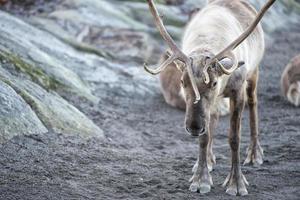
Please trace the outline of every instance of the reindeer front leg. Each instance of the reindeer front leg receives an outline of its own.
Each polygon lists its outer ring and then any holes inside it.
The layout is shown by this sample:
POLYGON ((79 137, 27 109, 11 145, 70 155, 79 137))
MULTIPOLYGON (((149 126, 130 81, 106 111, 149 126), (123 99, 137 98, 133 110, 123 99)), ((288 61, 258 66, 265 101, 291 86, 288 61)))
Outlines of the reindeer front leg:
POLYGON ((209 172, 213 170, 213 167, 216 163, 216 158, 213 152, 213 136, 216 129, 217 124, 219 119, 219 113, 214 113, 216 114, 212 114, 210 118, 209 133, 209 138, 208 149, 207 158, 209 172))
POLYGON ((231 118, 230 125, 229 142, 231 150, 231 172, 227 177, 223 185, 224 187, 227 185, 226 193, 233 195, 247 195, 248 193, 246 188, 246 184, 248 185, 247 181, 242 173, 240 165, 240 138, 241 122, 241 118, 244 107, 244 86, 238 91, 234 91, 230 99, 231 118))
POLYGON ((193 176, 191 179, 192 184, 190 186, 190 191, 195 192, 200 191, 200 193, 206 193, 210 191, 211 189, 211 185, 213 185, 212 179, 209 173, 207 162, 207 148, 209 140, 209 134, 210 133, 199 136, 199 151, 200 149, 198 160, 198 164, 193 176))
MULTIPOLYGON (((209 172, 211 172, 213 169, 213 167, 216 163, 216 157, 213 152, 213 137, 219 118, 219 113, 213 113, 215 114, 211 114, 210 118, 209 131, 209 141, 207 147, 207 163, 209 172)), ((195 173, 198 167, 199 158, 197 160, 193 167, 192 172, 195 173)), ((191 178, 190 182, 192 180, 191 178)))

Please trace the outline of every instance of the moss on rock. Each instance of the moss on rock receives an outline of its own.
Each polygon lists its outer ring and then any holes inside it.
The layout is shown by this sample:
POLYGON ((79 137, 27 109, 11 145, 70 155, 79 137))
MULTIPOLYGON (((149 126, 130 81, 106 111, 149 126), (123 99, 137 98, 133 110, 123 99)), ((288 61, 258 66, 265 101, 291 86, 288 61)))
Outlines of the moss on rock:
MULTIPOLYGON (((57 133, 68 134, 76 134, 84 138, 88 138, 92 136, 100 138, 104 138, 103 131, 81 112, 75 107, 54 92, 48 92, 39 86, 33 83, 28 80, 22 80, 15 77, 8 77, 4 75, 0 75, 0 80, 10 86, 17 94, 21 96, 24 101, 28 104, 48 130, 51 130, 57 133)), ((15 131, 20 127, 14 127, 15 131)))
POLYGON ((35 67, 33 64, 30 64, 23 60, 19 57, 18 56, 8 52, 0 51, 0 60, 8 62, 14 65, 14 66, 18 71, 26 74, 29 75, 32 80, 48 90, 56 90, 56 89, 64 87, 64 85, 57 80, 51 77, 50 77, 40 68, 35 67))

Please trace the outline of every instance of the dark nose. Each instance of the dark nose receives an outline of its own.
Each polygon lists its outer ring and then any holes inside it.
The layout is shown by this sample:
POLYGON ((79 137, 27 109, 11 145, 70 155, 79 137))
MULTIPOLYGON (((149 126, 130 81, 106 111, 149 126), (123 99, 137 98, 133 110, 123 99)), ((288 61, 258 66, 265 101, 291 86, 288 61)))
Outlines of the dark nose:
POLYGON ((192 136, 197 137, 204 134, 206 131, 207 130, 203 127, 195 129, 193 128, 186 127, 186 131, 192 136))

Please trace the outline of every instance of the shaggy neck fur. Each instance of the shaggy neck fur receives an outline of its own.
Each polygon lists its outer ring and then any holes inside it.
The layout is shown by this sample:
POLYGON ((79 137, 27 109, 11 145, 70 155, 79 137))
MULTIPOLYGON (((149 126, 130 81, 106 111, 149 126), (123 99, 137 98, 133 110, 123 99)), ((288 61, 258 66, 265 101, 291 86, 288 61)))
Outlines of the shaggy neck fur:
MULTIPOLYGON (((243 33, 246 28, 247 28, 254 18, 256 13, 252 7, 244 2, 236 1, 217 1, 211 2, 203 8, 190 22, 186 28, 182 42, 182 51, 188 55, 197 51, 201 52, 206 51, 216 54, 219 52, 243 33)), ((254 31, 241 45, 236 48, 233 52, 239 60, 245 62, 245 67, 249 76, 257 67, 262 58, 264 51, 264 38, 262 29, 260 25, 254 30, 254 31)))

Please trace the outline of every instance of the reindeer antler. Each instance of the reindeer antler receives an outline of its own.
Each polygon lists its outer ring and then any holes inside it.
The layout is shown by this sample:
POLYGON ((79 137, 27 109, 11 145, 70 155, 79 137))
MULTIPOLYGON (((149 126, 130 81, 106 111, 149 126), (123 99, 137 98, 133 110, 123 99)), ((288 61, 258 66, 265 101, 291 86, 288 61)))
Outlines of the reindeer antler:
POLYGON ((209 84, 209 80, 208 71, 207 73, 208 68, 213 62, 217 62, 221 60, 229 55, 230 57, 234 59, 234 65, 229 69, 228 70, 220 65, 223 72, 228 75, 235 71, 238 67, 238 63, 232 51, 233 50, 237 47, 253 32, 260 21, 266 12, 273 4, 276 0, 269 0, 260 11, 250 26, 235 40, 220 52, 210 60, 203 70, 205 77, 205 83, 209 84))
POLYGON ((200 96, 195 79, 193 75, 192 64, 192 60, 181 51, 177 46, 167 31, 157 10, 155 4, 154 6, 153 0, 147 0, 149 7, 150 10, 154 18, 154 20, 155 24, 161 35, 168 45, 170 47, 172 54, 168 59, 155 69, 153 69, 149 68, 145 63, 144 66, 145 70, 150 73, 154 75, 158 74, 162 71, 170 64, 175 60, 177 59, 185 63, 187 70, 196 98, 194 103, 196 103, 200 100, 200 96))

